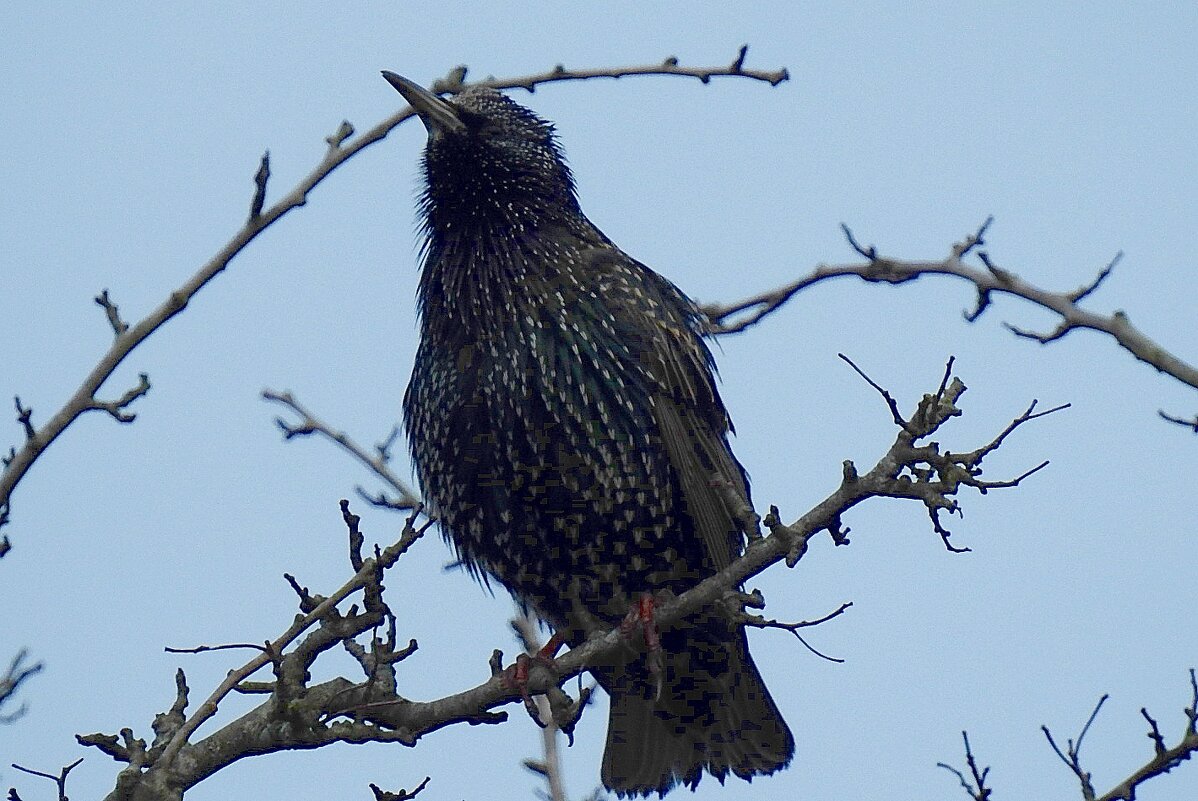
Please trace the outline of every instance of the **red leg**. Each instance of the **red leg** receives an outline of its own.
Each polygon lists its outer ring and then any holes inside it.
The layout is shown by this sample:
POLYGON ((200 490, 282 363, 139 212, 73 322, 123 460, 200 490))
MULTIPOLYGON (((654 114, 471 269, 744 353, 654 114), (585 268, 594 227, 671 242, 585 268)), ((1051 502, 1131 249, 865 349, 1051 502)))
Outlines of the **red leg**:
POLYGON ((528 690, 529 669, 534 660, 540 662, 553 671, 555 664, 554 657, 565 643, 565 638, 555 632, 541 649, 533 656, 523 653, 518 654, 513 664, 503 671, 502 677, 505 686, 519 691, 525 706, 533 720, 543 727, 545 725, 540 719, 537 708, 528 690))
POLYGON ((544 662, 552 668, 555 656, 565 643, 564 637, 555 632, 542 648, 536 654, 537 659, 544 662))
POLYGON ((643 634, 646 650, 646 662, 655 684, 654 700, 660 699, 663 686, 663 678, 662 674, 664 659, 660 639, 660 633, 655 620, 655 613, 656 602, 651 593, 645 592, 640 595, 620 624, 621 633, 626 637, 630 637, 634 629, 639 624, 643 634))

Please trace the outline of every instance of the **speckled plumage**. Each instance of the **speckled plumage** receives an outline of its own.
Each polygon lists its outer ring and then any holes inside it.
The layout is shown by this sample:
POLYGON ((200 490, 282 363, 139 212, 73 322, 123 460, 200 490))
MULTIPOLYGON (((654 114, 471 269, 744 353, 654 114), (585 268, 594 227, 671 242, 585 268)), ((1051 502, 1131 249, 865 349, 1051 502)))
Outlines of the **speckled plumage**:
MULTIPOLYGON (((683 591, 730 562, 743 549, 743 531, 711 485, 719 477, 748 496, 748 478, 727 444, 730 422, 715 385, 713 358, 701 335, 699 310, 676 286, 616 248, 583 214, 551 125, 496 91, 474 87, 444 102, 391 75, 387 76, 422 115, 431 135, 424 159, 425 190, 421 204, 426 241, 420 285, 421 340, 403 410, 421 489, 464 565, 485 582, 496 581, 575 644, 592 628, 617 624, 641 592, 683 591)), ((659 699, 643 658, 631 654, 592 670, 613 699, 602 781, 621 795, 663 793, 677 783, 696 785, 705 769, 722 781, 729 771, 746 779, 787 765, 794 742, 749 656, 743 628, 722 613, 709 609, 662 633, 664 689, 659 699)))

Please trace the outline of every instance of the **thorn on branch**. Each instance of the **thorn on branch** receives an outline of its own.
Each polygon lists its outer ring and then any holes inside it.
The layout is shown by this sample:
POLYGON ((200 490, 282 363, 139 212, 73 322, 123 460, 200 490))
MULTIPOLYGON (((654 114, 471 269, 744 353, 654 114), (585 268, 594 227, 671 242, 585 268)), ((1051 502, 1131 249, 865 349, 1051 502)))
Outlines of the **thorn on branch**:
POLYGON ((117 305, 111 301, 108 291, 105 287, 100 294, 94 298, 95 303, 103 308, 115 336, 119 337, 125 333, 129 327, 127 323, 121 318, 117 305))
POLYGON ((782 522, 779 509, 776 505, 771 505, 765 517, 762 522, 769 531, 771 537, 781 537, 785 543, 789 543, 785 562, 788 568, 793 568, 807 552, 810 537, 820 529, 806 532, 797 531, 782 522))
POLYGON ((268 181, 270 174, 270 161, 269 150, 266 150, 261 158, 259 167, 254 177, 255 190, 251 203, 249 222, 253 223, 260 219, 264 204, 268 181))
POLYGON ((997 266, 986 251, 979 251, 977 255, 987 269, 1000 283, 1009 284, 1014 277, 1012 273, 997 266))
POLYGON ((1191 706, 1184 710, 1188 718, 1187 735, 1198 736, 1198 680, 1194 669, 1190 669, 1189 673, 1192 691, 1192 697, 1191 706))

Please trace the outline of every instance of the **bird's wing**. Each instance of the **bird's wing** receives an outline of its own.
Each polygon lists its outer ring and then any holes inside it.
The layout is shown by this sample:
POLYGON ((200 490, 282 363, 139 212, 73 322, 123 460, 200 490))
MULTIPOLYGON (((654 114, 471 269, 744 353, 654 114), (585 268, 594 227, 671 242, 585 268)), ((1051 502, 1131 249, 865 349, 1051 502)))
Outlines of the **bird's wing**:
POLYGON ((613 318, 615 330, 630 359, 637 363, 648 380, 652 409, 658 431, 682 489, 686 512, 691 519, 715 570, 724 568, 743 550, 744 526, 725 502, 722 483, 749 504, 749 481, 746 473, 733 454, 726 438, 733 428, 715 383, 713 358, 698 329, 698 307, 670 282, 611 246, 589 251, 590 265, 600 276, 598 285, 613 318))

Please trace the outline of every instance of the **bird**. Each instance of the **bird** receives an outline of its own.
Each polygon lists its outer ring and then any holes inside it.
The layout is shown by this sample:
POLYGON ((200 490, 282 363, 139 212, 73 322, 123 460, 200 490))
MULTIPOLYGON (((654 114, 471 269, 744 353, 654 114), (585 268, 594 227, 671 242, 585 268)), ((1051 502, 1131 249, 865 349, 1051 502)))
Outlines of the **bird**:
MULTIPOLYGON (((406 78, 385 70, 383 76, 405 99, 427 128, 419 209, 424 244, 417 293, 420 339, 402 408, 412 459, 422 493, 462 566, 489 588, 496 582, 572 646, 637 614, 661 598, 679 594, 731 563, 746 547, 746 523, 726 499, 728 486, 747 505, 750 479, 728 444, 733 426, 720 396, 701 309, 673 283, 623 252, 584 215, 554 125, 495 89, 472 84, 446 99, 406 78)), ((611 698, 601 783, 621 797, 660 795, 679 785, 695 788, 706 772, 722 783, 729 773, 749 781, 789 765, 795 741, 750 655, 744 624, 724 605, 699 611, 653 635, 656 659, 629 652, 588 668, 611 698)))

